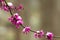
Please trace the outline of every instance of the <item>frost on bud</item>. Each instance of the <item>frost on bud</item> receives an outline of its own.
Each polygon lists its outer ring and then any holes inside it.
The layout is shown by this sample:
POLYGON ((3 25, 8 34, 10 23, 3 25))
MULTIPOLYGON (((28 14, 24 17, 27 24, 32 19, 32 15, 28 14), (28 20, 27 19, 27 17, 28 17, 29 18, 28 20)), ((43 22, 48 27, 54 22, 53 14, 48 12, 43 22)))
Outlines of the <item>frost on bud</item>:
POLYGON ((14 8, 14 6, 12 2, 9 2, 7 3, 10 8, 14 8))

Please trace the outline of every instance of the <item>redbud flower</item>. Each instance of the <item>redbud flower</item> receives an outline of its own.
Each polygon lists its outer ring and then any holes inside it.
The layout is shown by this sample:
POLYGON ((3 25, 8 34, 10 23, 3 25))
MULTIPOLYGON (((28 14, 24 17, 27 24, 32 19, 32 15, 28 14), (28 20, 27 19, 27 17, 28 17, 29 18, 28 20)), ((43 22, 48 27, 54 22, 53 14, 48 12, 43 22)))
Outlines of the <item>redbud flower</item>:
POLYGON ((0 0, 0 8, 1 10, 4 4, 5 6, 5 4, 4 0, 0 0))
POLYGON ((20 27, 18 26, 23 24, 23 20, 22 20, 21 16, 18 15, 18 13, 16 13, 8 19, 10 20, 8 21, 12 22, 12 24, 16 25, 16 28, 18 28, 20 27))
POLYGON ((0 0, 0 2, 3 2, 5 0, 0 0))
POLYGON ((10 7, 10 9, 13 9, 14 8, 13 4, 10 2, 6 3, 9 5, 7 7, 7 5, 3 3, 2 6, 3 10, 8 12, 10 7))
POLYGON ((37 38, 41 38, 45 35, 44 34, 43 30, 39 31, 37 31, 34 33, 34 37, 37 38))
POLYGON ((26 34, 28 34, 30 31, 30 27, 25 27, 22 32, 26 34))
POLYGON ((18 8, 16 9, 21 11, 23 9, 23 5, 21 4, 17 7, 18 8))
POLYGON ((7 5, 3 5, 3 7, 2 7, 4 11, 9 11, 9 9, 7 5))
POLYGON ((14 8, 13 4, 10 2, 6 3, 8 4, 7 6, 6 4, 4 1, 0 3, 0 9, 4 9, 3 10, 8 12, 10 7, 11 10, 12 9, 14 8))
POLYGON ((53 33, 49 32, 48 33, 47 31, 46 36, 48 40, 52 40, 53 38, 53 33))

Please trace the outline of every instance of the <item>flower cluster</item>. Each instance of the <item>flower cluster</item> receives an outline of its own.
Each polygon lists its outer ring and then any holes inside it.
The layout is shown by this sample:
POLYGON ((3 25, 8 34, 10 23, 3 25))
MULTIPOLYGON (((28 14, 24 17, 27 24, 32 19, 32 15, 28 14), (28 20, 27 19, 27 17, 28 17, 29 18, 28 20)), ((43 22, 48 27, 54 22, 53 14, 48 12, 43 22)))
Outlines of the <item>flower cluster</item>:
MULTIPOLYGON (((39 31, 34 32, 34 37, 37 38, 42 38, 46 36, 47 39, 49 40, 53 40, 54 35, 52 34, 54 33, 49 32, 48 31, 45 35, 44 32, 45 31, 41 30, 39 31)), ((22 31, 23 33, 28 34, 30 32, 31 28, 29 27, 25 27, 22 31)))
POLYGON ((34 33, 34 37, 37 38, 41 38, 45 35, 44 34, 43 30, 39 31, 37 31, 34 33))
POLYGON ((20 6, 15 7, 12 2, 7 2, 7 5, 4 0, 0 0, 0 9, 4 9, 2 10, 9 12, 9 8, 10 10, 13 9, 11 10, 22 11, 20 10, 24 9, 22 4, 18 5, 20 6))
MULTIPOLYGON (((37 31, 35 31, 31 30, 30 26, 26 26, 26 27, 23 26, 23 30, 21 31, 25 34, 27 34, 31 31, 32 32, 34 32, 34 37, 37 38, 42 38, 46 36, 47 39, 49 40, 53 40, 54 35, 52 34, 54 33, 48 32, 45 34, 43 30, 37 31)), ((9 10, 11 14, 11 9, 18 11, 22 11, 20 10, 24 9, 22 4, 21 4, 17 7, 16 7, 10 2, 6 3, 6 1, 4 0, 0 0, 0 9, 4 9, 2 10, 9 12, 9 10)), ((20 14, 16 13, 14 15, 13 13, 11 17, 9 17, 9 21, 17 27, 15 28, 21 28, 18 26, 23 25, 23 21, 22 17, 18 15, 20 14)))
POLYGON ((22 32, 26 34, 28 34, 30 32, 31 28, 29 27, 25 27, 22 32))
MULTIPOLYGON (((16 28, 20 28, 19 25, 23 25, 23 21, 21 17, 21 16, 18 15, 18 13, 16 13, 8 19, 10 20, 8 21, 12 22, 12 24, 16 25, 16 28)), ((37 38, 43 38, 45 35, 43 30, 38 31, 34 32, 34 37, 37 38)), ((46 33, 46 37, 48 40, 52 40, 53 38, 53 33, 49 32, 46 33)), ((25 26, 23 30, 22 31, 23 33, 28 34, 31 30, 31 29, 28 25, 26 28, 25 26)))
POLYGON ((23 20, 22 20, 21 16, 18 15, 18 13, 15 13, 13 16, 9 17, 9 21, 13 23, 12 24, 16 25, 16 28, 18 28, 20 27, 18 26, 23 24, 23 20))
POLYGON ((5 0, 0 0, 0 2, 1 2, 5 0))
MULTIPOLYGON (((12 24, 16 25, 16 28, 19 28, 19 25, 23 25, 23 21, 21 17, 21 16, 18 15, 18 13, 16 13, 8 19, 10 20, 8 21, 12 22, 12 24)), ((45 31, 42 30, 34 32, 34 37, 37 38, 41 38, 45 36, 44 32, 45 31)), ((53 33, 49 32, 46 33, 46 37, 48 40, 52 40, 53 38, 53 33)), ((23 30, 22 31, 23 33, 28 34, 31 30, 31 29, 28 25, 26 28, 25 26, 23 30)))
POLYGON ((4 0, 0 0, 0 9, 4 9, 3 10, 8 12, 10 8, 11 10, 13 5, 11 2, 9 2, 6 4, 4 0))

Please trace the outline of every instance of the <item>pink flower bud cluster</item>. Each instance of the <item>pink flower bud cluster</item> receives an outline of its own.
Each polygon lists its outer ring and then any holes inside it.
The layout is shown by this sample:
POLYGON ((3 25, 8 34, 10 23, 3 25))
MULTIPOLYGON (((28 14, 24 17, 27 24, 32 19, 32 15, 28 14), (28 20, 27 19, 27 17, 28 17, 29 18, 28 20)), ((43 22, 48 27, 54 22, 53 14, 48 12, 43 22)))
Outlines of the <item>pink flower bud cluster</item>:
MULTIPOLYGON (((37 38, 42 38, 46 36, 47 39, 49 40, 53 40, 54 35, 52 34, 54 33, 48 32, 45 34, 43 30, 37 31, 32 31, 30 27, 31 26, 27 26, 25 27, 24 27, 22 31, 24 34, 28 34, 30 31, 33 32, 34 32, 34 37, 37 38)), ((0 9, 4 9, 3 10, 8 12, 9 11, 12 9, 19 11, 21 11, 23 9, 23 5, 21 3, 18 7, 14 7, 14 5, 10 2, 6 3, 5 0, 0 0, 0 9)), ((23 20, 21 16, 20 17, 18 13, 13 14, 10 18, 9 16, 9 21, 17 27, 15 28, 21 28, 18 26, 23 25, 23 20)))
POLYGON ((43 30, 39 31, 37 31, 34 33, 34 37, 37 38, 41 38, 45 35, 44 34, 43 30))
POLYGON ((3 2, 5 0, 0 0, 0 2, 3 2))
POLYGON ((25 27, 22 32, 26 34, 28 34, 30 32, 31 28, 28 26, 29 27, 25 27))
POLYGON ((4 9, 3 10, 8 12, 10 8, 11 9, 18 11, 21 11, 23 9, 23 5, 21 3, 19 6, 15 7, 12 2, 7 2, 7 5, 4 0, 0 0, 0 9, 4 9))
POLYGON ((15 27, 18 28, 20 27, 18 26, 23 24, 23 20, 22 20, 21 16, 18 15, 18 13, 15 13, 13 16, 9 17, 9 21, 13 24, 17 26, 15 27))
MULTIPOLYGON (((49 32, 48 31, 45 35, 44 32, 45 31, 41 30, 39 31, 34 32, 34 37, 37 38, 42 38, 46 36, 47 39, 49 40, 53 40, 54 35, 52 34, 54 33, 49 32)), ((22 32, 26 34, 28 34, 31 30, 31 28, 29 27, 25 27, 22 32)))
MULTIPOLYGON (((12 24, 16 25, 16 28, 20 28, 19 25, 23 25, 23 21, 21 17, 21 16, 18 15, 18 13, 16 13, 8 19, 10 20, 8 21, 12 22, 12 24)), ((37 38, 41 38, 45 36, 44 32, 45 31, 42 30, 34 32, 34 37, 37 38)), ((48 40, 52 40, 53 38, 53 33, 49 32, 46 33, 46 37, 48 40)), ((28 34, 31 30, 31 29, 28 25, 26 28, 25 26, 23 30, 22 31, 23 33, 28 34)))

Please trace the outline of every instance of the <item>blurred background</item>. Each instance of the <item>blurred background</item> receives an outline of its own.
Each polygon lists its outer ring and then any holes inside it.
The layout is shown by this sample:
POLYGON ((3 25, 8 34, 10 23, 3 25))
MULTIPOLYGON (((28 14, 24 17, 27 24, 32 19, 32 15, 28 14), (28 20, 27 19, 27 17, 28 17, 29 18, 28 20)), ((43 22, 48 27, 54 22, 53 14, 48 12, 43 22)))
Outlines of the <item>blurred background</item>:
MULTIPOLYGON (((43 29, 45 32, 49 31, 54 33, 55 36, 60 36, 60 0, 6 0, 7 2, 11 2, 16 6, 20 5, 18 4, 23 4, 24 8, 25 9, 20 12, 17 12, 21 15, 19 16, 22 16, 24 23, 25 26, 31 26, 32 30, 36 30, 35 31, 43 29)), ((8 20, 8 17, 12 15, 9 14, 9 12, 6 12, 2 10, 0 10, 0 40, 46 40, 46 38, 38 39, 34 38, 33 33, 31 32, 27 35, 23 34, 22 31, 23 28, 21 26, 20 29, 16 29, 15 26, 16 25, 11 24, 8 20)), ((60 38, 54 38, 54 40, 60 40, 60 38)), ((15 12, 16 12, 16 11, 15 10, 15 12)))

